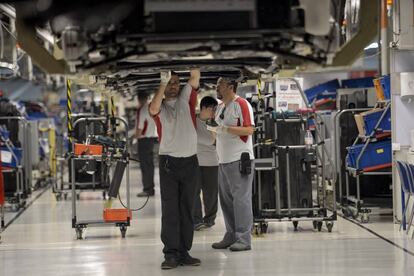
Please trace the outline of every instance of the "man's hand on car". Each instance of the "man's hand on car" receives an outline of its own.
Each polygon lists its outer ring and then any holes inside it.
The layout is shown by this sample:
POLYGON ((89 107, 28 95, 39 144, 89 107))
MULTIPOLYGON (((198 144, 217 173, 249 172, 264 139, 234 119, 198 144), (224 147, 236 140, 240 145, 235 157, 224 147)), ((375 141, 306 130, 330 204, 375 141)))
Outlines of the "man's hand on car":
POLYGON ((171 78, 171 71, 161 71, 160 73, 160 77, 161 81, 160 83, 161 85, 165 85, 166 86, 169 82, 171 78))

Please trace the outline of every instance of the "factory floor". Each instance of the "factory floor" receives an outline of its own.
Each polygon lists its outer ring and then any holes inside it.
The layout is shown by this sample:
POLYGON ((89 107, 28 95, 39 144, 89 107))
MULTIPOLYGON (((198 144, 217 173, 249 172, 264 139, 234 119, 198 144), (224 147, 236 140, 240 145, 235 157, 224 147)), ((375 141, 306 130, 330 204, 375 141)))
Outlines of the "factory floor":
MULTIPOLYGON (((253 238, 253 250, 245 252, 231 252, 227 250, 213 250, 210 243, 221 240, 224 229, 223 219, 220 213, 215 227, 195 233, 192 255, 201 259, 203 264, 199 267, 181 267, 168 271, 161 271, 160 266, 163 259, 160 237, 160 198, 157 183, 156 197, 151 198, 144 209, 133 214, 132 226, 128 230, 126 239, 122 239, 118 228, 113 227, 87 228, 84 240, 77 240, 75 232, 71 227, 71 200, 57 202, 51 190, 47 189, 1 234, 0 255, 0 276, 19 275, 41 276, 76 275, 100 276, 107 275, 125 276, 130 275, 254 275, 348 275, 385 275, 414 275, 414 242, 398 231, 398 226, 393 224, 390 217, 379 219, 372 218, 370 224, 364 224, 365 229, 352 222, 339 218, 331 234, 325 229, 321 232, 314 231, 310 222, 299 224, 299 231, 294 233, 292 223, 274 223, 269 225, 269 233, 263 236, 253 238)), ((78 203, 78 219, 101 219, 103 204, 102 193, 84 192, 78 203)), ((133 208, 143 204, 145 200, 136 198, 136 193, 141 190, 138 186, 139 170, 137 166, 132 166, 131 172, 132 198, 133 208)))

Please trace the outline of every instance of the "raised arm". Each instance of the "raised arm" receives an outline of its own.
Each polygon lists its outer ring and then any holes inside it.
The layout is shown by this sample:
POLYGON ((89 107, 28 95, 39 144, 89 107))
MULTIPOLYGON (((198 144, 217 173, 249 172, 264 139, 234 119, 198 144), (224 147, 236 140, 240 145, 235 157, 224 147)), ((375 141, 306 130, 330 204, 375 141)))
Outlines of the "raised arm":
POLYGON ((190 70, 190 78, 188 82, 194 89, 198 89, 200 85, 200 80, 201 76, 200 69, 196 68, 198 69, 194 69, 190 70))
POLYGON ((166 87, 168 83, 171 78, 171 72, 169 71, 161 71, 160 76, 161 80, 159 89, 158 89, 153 98, 149 106, 149 112, 151 116, 155 116, 155 115, 159 114, 166 87))

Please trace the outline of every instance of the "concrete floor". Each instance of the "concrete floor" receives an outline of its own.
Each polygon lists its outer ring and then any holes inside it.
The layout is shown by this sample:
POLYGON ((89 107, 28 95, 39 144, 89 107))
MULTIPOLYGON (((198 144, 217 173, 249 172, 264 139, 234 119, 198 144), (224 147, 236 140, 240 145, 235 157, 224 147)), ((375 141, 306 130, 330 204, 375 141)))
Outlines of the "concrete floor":
MULTIPOLYGON (((157 194, 142 211, 134 213, 132 225, 128 230, 126 239, 121 239, 119 228, 87 228, 84 240, 76 240, 75 232, 71 227, 71 201, 56 201, 51 191, 47 191, 34 202, 22 215, 1 234, 2 240, 0 247, 0 275, 29 275, 33 276, 64 275, 114 275, 118 276, 129 275, 257 275, 392 275, 413 275, 414 267, 414 257, 410 254, 354 224, 342 219, 337 222, 332 233, 328 233, 326 229, 319 233, 314 231, 310 222, 299 224, 299 231, 294 233, 292 223, 274 223, 269 225, 269 233, 262 237, 254 237, 253 242, 253 251, 236 253, 225 250, 211 250, 211 243, 221 239, 224 227, 221 215, 218 217, 216 227, 196 233, 191 254, 202 260, 202 267, 180 267, 171 271, 162 271, 159 266, 163 259, 160 237, 160 206, 159 189, 157 194)), ((414 241, 406 238, 389 219, 375 220, 366 226, 389 240, 408 250, 414 251, 414 241)), ((80 219, 100 219, 103 205, 102 193, 82 193, 78 206, 80 219)), ((135 197, 138 187, 139 172, 137 167, 133 167, 131 174, 133 189, 133 207, 141 205, 144 201, 135 197)))

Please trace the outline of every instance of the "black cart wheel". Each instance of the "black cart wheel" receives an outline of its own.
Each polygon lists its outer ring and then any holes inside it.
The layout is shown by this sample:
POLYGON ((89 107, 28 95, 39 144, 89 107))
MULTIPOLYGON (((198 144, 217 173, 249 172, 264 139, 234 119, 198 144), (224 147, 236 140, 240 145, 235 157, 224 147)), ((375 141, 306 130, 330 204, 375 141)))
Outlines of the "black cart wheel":
POLYGON ((298 231, 298 221, 294 221, 292 222, 294 227, 294 231, 298 231))
POLYGON ((120 226, 120 229, 122 238, 125 238, 126 237, 127 227, 123 225, 124 226, 120 226))
POLYGON ((369 214, 367 213, 362 213, 360 216, 360 221, 363 223, 368 223, 369 221, 369 214))
POLYGON ((313 223, 313 229, 316 230, 318 226, 318 222, 316 221, 311 222, 313 223))
POLYGON ((68 197, 68 194, 66 193, 64 193, 64 200, 66 201, 68 197))
POLYGON ((76 194, 76 199, 79 200, 80 200, 80 194, 78 194, 80 193, 76 194))
POLYGON ((1 228, 3 229, 5 226, 5 222, 3 218, 1 221, 1 228))
POLYGON ((81 227, 77 227, 75 231, 76 231, 77 238, 78 240, 82 240, 83 238, 83 229, 81 227))
POLYGON ((18 203, 15 203, 11 205, 12 212, 16 212, 19 211, 20 207, 18 203))
POLYGON ((348 208, 342 208, 342 212, 345 218, 349 218, 352 214, 348 208))
POLYGON ((55 195, 56 201, 61 201, 62 197, 61 193, 56 193, 55 195))
POLYGON ((319 232, 323 231, 322 230, 323 222, 322 221, 318 221, 317 225, 318 231, 319 232))
POLYGON ((103 196, 103 200, 106 200, 107 194, 106 196, 106 191, 103 191, 102 196, 103 196))
POLYGON ((264 234, 266 234, 268 230, 268 224, 267 222, 264 222, 260 223, 260 232, 264 234))
POLYGON ((334 224, 333 222, 326 222, 326 226, 328 230, 329 233, 331 233, 333 228, 334 224))
POLYGON ((259 224, 257 223, 255 223, 253 227, 252 235, 253 234, 255 236, 259 236, 261 233, 261 229, 259 224))

